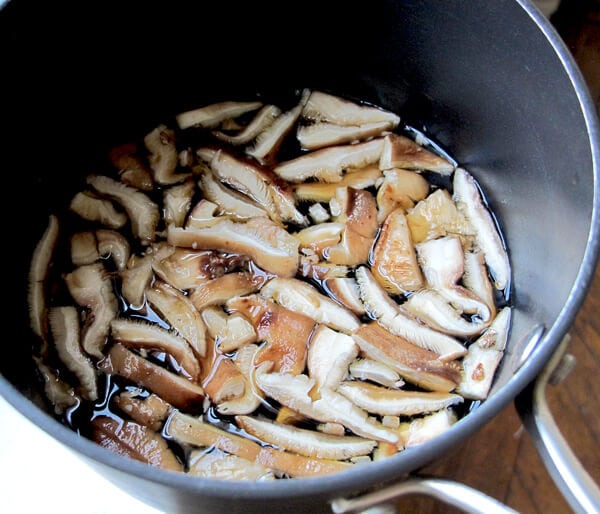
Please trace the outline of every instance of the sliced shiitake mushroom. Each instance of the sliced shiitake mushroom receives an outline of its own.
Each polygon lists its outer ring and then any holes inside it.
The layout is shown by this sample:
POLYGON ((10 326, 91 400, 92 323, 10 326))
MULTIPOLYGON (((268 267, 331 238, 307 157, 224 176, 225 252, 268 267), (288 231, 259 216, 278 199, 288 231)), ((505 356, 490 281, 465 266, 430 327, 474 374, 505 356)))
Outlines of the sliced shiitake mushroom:
POLYGON ((258 111, 250 123, 233 136, 222 131, 213 131, 212 133, 217 139, 233 145, 240 145, 248 143, 254 139, 262 132, 270 126, 281 113, 281 111, 276 105, 265 105, 258 111))
POLYGON ((211 128, 215 127, 224 120, 236 118, 244 114, 258 109, 262 106, 261 102, 254 101, 250 102, 244 102, 226 101, 209 105, 196 109, 178 114, 176 118, 179 128, 184 129, 191 127, 196 127, 211 128))
POLYGON ((164 221, 167 226, 171 225, 183 227, 187 214, 190 209, 192 200, 195 190, 195 185, 193 180, 189 179, 182 184, 171 187, 165 190, 163 194, 164 216, 164 221))
POLYGON ((384 143, 379 164, 381 169, 384 170, 396 168, 426 170, 435 172, 445 175, 450 175, 454 170, 454 165, 443 158, 427 150, 409 138, 396 134, 389 134, 384 139, 384 143))
POLYGON ((98 222, 112 229, 118 229, 122 227, 126 224, 128 218, 124 213, 117 211, 110 200, 98 198, 89 192, 79 192, 72 199, 70 205, 70 209, 82 218, 86 220, 98 222))

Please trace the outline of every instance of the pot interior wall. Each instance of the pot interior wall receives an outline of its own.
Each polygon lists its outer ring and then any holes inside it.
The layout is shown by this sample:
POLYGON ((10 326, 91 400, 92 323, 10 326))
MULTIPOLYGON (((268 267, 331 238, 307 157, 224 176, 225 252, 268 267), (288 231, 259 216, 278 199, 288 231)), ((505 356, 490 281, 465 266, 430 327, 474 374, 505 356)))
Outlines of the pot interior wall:
POLYGON ((31 375, 26 298, 26 278, 30 255, 55 204, 65 204, 81 186, 83 177, 102 166, 99 157, 111 146, 141 135, 178 112, 217 100, 253 98, 258 92, 268 101, 285 101, 296 88, 320 88, 378 104, 401 114, 406 122, 426 130, 480 181, 504 231, 513 264, 516 315, 502 382, 511 375, 523 336, 537 323, 550 328, 560 314, 573 288, 586 248, 594 199, 591 151, 584 120, 572 83, 546 38, 516 1, 406 0, 402 2, 327 3, 310 0, 293 4, 206 2, 37 2, 14 0, 0 14, 0 36, 4 50, 1 106, 5 127, 2 161, 5 195, 17 200, 17 213, 6 210, 9 237, 5 258, 11 262, 8 275, 10 306, 6 326, 16 358, 0 359, 0 372, 28 395, 31 375))

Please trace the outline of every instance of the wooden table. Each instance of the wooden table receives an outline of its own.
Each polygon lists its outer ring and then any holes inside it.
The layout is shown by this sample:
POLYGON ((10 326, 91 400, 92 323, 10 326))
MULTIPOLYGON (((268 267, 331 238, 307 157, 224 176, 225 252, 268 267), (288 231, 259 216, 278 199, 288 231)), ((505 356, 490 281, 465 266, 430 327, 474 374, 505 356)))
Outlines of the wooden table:
MULTIPOLYGON (((473 487, 499 500, 523 514, 561 514, 572 512, 545 469, 528 434, 523 428, 515 409, 512 404, 474 436, 457 452, 423 469, 423 473, 455 480, 473 487)), ((559 427, 579 459, 595 481, 600 485, 600 267, 596 272, 591 289, 570 332, 572 338, 569 350, 577 359, 577 366, 561 385, 548 388, 548 400, 559 427)), ((567 43, 587 80, 593 98, 600 108, 600 1, 563 0, 563 4, 552 20, 567 43)), ((398 504, 400 513, 439 514, 452 514, 460 512, 434 500, 420 497, 402 499, 398 504)))

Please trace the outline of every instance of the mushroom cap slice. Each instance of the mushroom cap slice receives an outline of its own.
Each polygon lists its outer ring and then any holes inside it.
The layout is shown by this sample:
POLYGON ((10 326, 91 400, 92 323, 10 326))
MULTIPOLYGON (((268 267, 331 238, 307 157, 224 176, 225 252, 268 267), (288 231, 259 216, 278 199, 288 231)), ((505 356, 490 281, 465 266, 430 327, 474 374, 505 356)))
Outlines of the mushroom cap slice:
POLYGON ((481 299, 490 311, 490 319, 494 318, 496 314, 495 295, 487 270, 483 253, 477 251, 473 252, 464 252, 464 271, 462 281, 465 287, 477 297, 481 299))
POLYGON ((195 450, 190 454, 187 474, 192 476, 222 480, 247 481, 255 481, 274 480, 275 476, 268 468, 259 464, 237 456, 229 454, 217 449, 208 452, 195 450))
POLYGON ((318 322, 345 333, 350 333, 359 326, 358 318, 351 312, 319 292, 311 285, 296 279, 275 278, 269 281, 260 291, 261 296, 272 299, 284 307, 309 317, 318 322))
POLYGON ((232 136, 221 131, 213 131, 212 133, 217 139, 233 145, 240 145, 248 143, 257 137, 262 132, 274 122, 277 117, 281 114, 281 110, 276 105, 265 105, 258 111, 250 123, 236 134, 232 136))
POLYGON ((367 380, 392 388, 397 388, 405 384, 397 372, 387 365, 379 361, 367 358, 358 358, 350 364, 349 368, 350 376, 358 380, 367 380))
POLYGON ((134 390, 132 391, 124 391, 117 395, 113 396, 113 403, 122 411, 138 424, 146 426, 151 429, 156 431, 160 430, 171 409, 171 406, 154 393, 146 396, 140 397, 141 390, 134 390))
POLYGON ((421 418, 417 418, 410 422, 401 424, 400 430, 405 443, 406 448, 422 444, 447 431, 457 420, 456 414, 450 409, 442 409, 442 410, 421 418))
POLYGON ((112 229, 118 229, 124 226, 127 221, 127 216, 123 213, 116 210, 110 200, 98 198, 87 192, 78 192, 71 201, 70 205, 70 209, 84 219, 91 221, 96 221, 112 229))
POLYGON ((256 274, 248 272, 239 272, 237 273, 229 273, 217 278, 211 280, 201 285, 192 291, 190 295, 190 300, 198 311, 200 311, 209 306, 216 305, 223 305, 232 297, 242 296, 256 292, 262 287, 266 279, 264 275, 256 274))
POLYGON ((38 357, 33 357, 35 363, 42 378, 44 386, 44 393, 54 408, 54 412, 58 415, 63 414, 65 410, 77 404, 80 400, 71 386, 62 380, 54 370, 49 367, 38 357))
POLYGON ((396 134, 388 134, 384 140, 384 144, 379 165, 381 170, 385 170, 393 168, 414 169, 436 172, 442 175, 450 175, 454 170, 454 165, 443 158, 427 150, 409 138, 396 134))
POLYGON ((212 249, 227 252, 247 255, 260 267, 265 270, 284 277, 295 276, 298 265, 298 241, 284 229, 267 218, 263 217, 251 218, 247 223, 238 223, 228 220, 221 221, 210 227, 201 229, 168 227, 168 241, 172 245, 198 249, 212 249))
POLYGON ((458 168, 455 173, 453 182, 454 190, 454 198, 459 209, 470 223, 475 231, 477 244, 484 254, 486 262, 494 279, 496 287, 500 290, 504 290, 509 283, 511 270, 508 255, 495 223, 489 211, 484 204, 478 187, 473 177, 462 168, 458 168))
POLYGON ((343 223, 330 222, 326 222, 309 226, 293 234, 299 241, 301 248, 307 248, 316 253, 322 254, 324 249, 330 246, 337 244, 340 240, 342 232, 345 227, 343 223))
POLYGON ((126 268, 120 272, 121 282, 121 294, 133 308, 141 308, 144 302, 144 294, 147 287, 150 283, 154 276, 152 267, 153 255, 136 256, 132 255, 129 260, 126 268))
POLYGON ((341 182, 344 169, 351 168, 361 168, 378 161, 383 147, 383 139, 375 139, 371 141, 352 145, 343 145, 317 150, 278 165, 274 169, 275 173, 285 180, 296 183, 304 182, 307 178, 313 178, 327 182, 341 182))
POLYGON ((127 185, 143 191, 151 191, 154 187, 154 183, 151 172, 141 158, 137 154, 137 145, 133 144, 123 144, 110 150, 109 154, 109 158, 114 167, 118 170, 120 180, 127 185))
POLYGON ((180 129, 185 129, 193 126, 207 128, 211 128, 215 127, 220 123, 225 120, 238 117, 246 113, 259 109, 263 104, 257 101, 247 102, 226 101, 224 102, 216 103, 192 110, 181 113, 175 117, 180 129))
POLYGON ((360 125, 350 125, 344 126, 326 122, 321 122, 309 125, 304 125, 297 128, 297 138, 302 148, 308 150, 313 150, 324 147, 338 144, 355 142, 371 138, 379 135, 386 130, 393 128, 393 123, 386 121, 379 121, 381 122, 367 123, 360 125))
POLYGON ((335 277, 326 279, 323 284, 331 297, 358 316, 361 316, 366 313, 364 305, 360 299, 359 288, 355 278, 347 277, 335 277))
POLYGON ((195 190, 195 184, 193 180, 189 179, 179 185, 176 185, 165 190, 163 194, 164 216, 165 225, 174 225, 180 227, 184 225, 185 219, 190 209, 192 200, 195 190))
POLYGON ((383 323, 389 323, 396 317, 399 312, 399 307, 381 287, 367 267, 361 266, 355 271, 355 277, 358 285, 360 298, 364 305, 366 312, 372 317, 383 323))
POLYGON ((369 412, 383 416, 408 416, 433 412, 463 402, 463 397, 457 394, 438 392, 429 392, 394 390, 362 382, 349 381, 341 384, 337 390, 358 406, 369 412))
POLYGON ((395 168, 384 171, 384 178, 377 191, 378 220, 381 224, 385 220, 389 213, 398 207, 407 210, 414 207, 415 203, 426 198, 429 192, 429 184, 423 176, 413 171, 395 168))
POLYGON ((240 313, 226 314, 220 307, 210 306, 202 310, 201 315, 209 334, 213 338, 221 353, 228 353, 239 349, 248 344, 257 341, 257 334, 252 324, 240 313))
POLYGON ((91 231, 81 231, 73 234, 70 239, 71 247, 71 259, 74 265, 78 266, 90 264, 100 259, 95 232, 91 231))
POLYGON ((75 307, 54 307, 49 310, 48 316, 55 347, 61 360, 69 370, 73 372, 81 384, 82 395, 86 400, 95 401, 98 397, 97 379, 94 367, 86 355, 81 351, 80 344, 80 338, 79 315, 75 307))
POLYGON ((189 174, 175 174, 178 163, 178 154, 176 146, 174 130, 167 127, 161 124, 144 137, 144 143, 150 155, 148 159, 151 168, 153 172, 154 181, 162 185, 168 185, 180 182, 186 178, 189 174))
POLYGON ((202 228, 210 226, 219 221, 221 218, 215 215, 219 207, 217 204, 203 198, 190 210, 185 224, 185 228, 202 228))
POLYGON ((261 440, 291 452, 310 457, 339 460, 345 460, 360 455, 368 455, 376 445, 375 441, 353 436, 337 436, 300 428, 250 416, 236 416, 236 423, 248 433, 261 440))
POLYGON ((96 231, 97 246, 100 256, 107 258, 109 257, 113 259, 117 270, 121 271, 125 268, 130 256, 130 246, 128 241, 123 235, 118 232, 113 230, 100 229, 96 231))

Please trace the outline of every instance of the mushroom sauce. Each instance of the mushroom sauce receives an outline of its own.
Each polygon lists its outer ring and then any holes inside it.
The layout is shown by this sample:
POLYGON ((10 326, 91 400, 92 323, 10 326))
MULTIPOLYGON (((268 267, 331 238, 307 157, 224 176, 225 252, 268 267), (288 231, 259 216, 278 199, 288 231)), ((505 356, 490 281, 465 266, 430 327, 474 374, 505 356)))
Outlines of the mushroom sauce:
POLYGON ((239 480, 263 480, 327 474, 392 455, 436 437, 487 397, 508 336, 510 265, 501 235, 475 179, 422 133, 402 124, 395 113, 321 92, 304 90, 289 109, 260 102, 227 101, 180 113, 171 125, 159 125, 140 139, 109 150, 110 168, 89 176, 69 204, 53 214, 32 258, 29 297, 32 329, 41 343, 33 356, 47 397, 58 417, 80 434, 117 453, 157 466, 198 476, 239 480))

